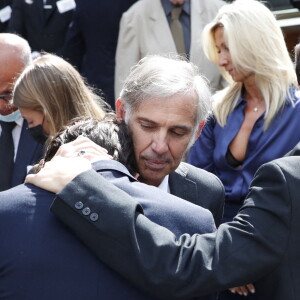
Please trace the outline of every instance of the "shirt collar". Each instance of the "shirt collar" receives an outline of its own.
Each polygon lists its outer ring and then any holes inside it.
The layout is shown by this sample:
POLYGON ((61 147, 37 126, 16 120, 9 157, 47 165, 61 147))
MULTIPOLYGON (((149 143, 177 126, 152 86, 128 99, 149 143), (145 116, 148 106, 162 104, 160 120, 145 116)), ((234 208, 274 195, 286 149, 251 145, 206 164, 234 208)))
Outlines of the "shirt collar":
POLYGON ((166 192, 170 193, 169 182, 169 175, 166 175, 161 183, 158 187, 160 189, 166 192))
MULTIPOLYGON (((238 113, 244 110, 244 108, 247 103, 247 102, 244 98, 242 94, 242 91, 235 106, 233 110, 234 113, 234 111, 238 113)), ((265 116, 265 112, 258 118, 257 123, 258 124, 259 122, 263 122, 263 120, 265 116)))
MULTIPOLYGON (((131 177, 131 181, 137 181, 129 172, 127 168, 124 165, 117 161, 113 160, 98 160, 100 161, 93 162, 92 165, 93 169, 97 171, 105 170, 109 169, 116 170, 123 173, 129 177, 131 177)), ((169 182, 169 175, 166 175, 161 183, 158 187, 160 189, 166 192, 170 193, 169 182)))
POLYGON ((236 102, 236 107, 239 107, 241 105, 245 105, 246 103, 246 101, 242 95, 243 94, 241 94, 238 99, 237 104, 236 102))
MULTIPOLYGON (((165 13, 167 16, 171 14, 172 8, 175 6, 168 0, 161 0, 162 5, 164 9, 165 13)), ((183 11, 187 14, 190 15, 190 0, 185 0, 185 1, 182 7, 183 7, 183 11)))
POLYGON ((23 117, 19 117, 15 122, 18 126, 22 127, 23 125, 24 120, 23 117))

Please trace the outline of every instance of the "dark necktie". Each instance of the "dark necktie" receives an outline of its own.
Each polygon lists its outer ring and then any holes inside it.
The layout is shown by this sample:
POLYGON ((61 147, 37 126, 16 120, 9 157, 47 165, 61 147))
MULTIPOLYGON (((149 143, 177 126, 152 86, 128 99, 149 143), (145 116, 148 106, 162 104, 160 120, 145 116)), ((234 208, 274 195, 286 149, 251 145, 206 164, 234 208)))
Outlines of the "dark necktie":
POLYGON ((14 163, 14 145, 12 135, 12 131, 16 124, 15 122, 6 122, 0 121, 1 129, 2 127, 2 132, 0 138, 0 191, 2 191, 11 188, 12 178, 14 163))
POLYGON ((44 5, 44 20, 47 20, 50 16, 52 13, 54 9, 54 5, 56 4, 55 1, 51 0, 47 0, 44 5))
POLYGON ((185 54, 186 52, 185 48, 184 39, 183 28, 181 23, 179 19, 180 15, 182 12, 182 6, 176 6, 172 9, 171 16, 171 20, 170 27, 171 31, 176 47, 178 53, 181 54, 185 54))

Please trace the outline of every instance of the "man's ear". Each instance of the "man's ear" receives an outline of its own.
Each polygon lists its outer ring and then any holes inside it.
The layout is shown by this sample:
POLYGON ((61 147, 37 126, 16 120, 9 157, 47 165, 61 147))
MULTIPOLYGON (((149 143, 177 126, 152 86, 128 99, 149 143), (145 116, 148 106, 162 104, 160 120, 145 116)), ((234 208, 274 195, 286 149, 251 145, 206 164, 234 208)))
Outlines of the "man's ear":
POLYGON ((198 130, 196 134, 196 139, 195 139, 196 141, 199 137, 202 131, 203 126, 205 125, 205 121, 202 121, 199 126, 198 130))
POLYGON ((118 120, 124 120, 125 118, 125 111, 124 106, 121 99, 119 97, 116 102, 116 116, 118 120))

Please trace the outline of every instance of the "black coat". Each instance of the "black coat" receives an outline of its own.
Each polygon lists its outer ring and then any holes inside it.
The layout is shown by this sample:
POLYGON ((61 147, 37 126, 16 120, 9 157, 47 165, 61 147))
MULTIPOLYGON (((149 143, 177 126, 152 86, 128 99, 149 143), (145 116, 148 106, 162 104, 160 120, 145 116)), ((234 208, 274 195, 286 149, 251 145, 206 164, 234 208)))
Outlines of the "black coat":
MULTIPOLYGON (((182 235, 178 240, 169 230, 153 223, 138 210, 134 199, 129 197, 121 199, 117 193, 106 194, 107 185, 103 187, 101 198, 94 181, 94 189, 90 191, 90 197, 79 195, 93 184, 83 178, 83 174, 79 176, 59 194, 60 210, 55 211, 95 252, 99 258, 142 288, 167 299, 173 298, 184 299, 253 282, 256 288, 255 299, 262 300, 298 300, 300 292, 300 200, 300 157, 293 156, 279 159, 264 165, 258 170, 251 186, 250 191, 241 209, 232 222, 221 224, 216 233, 200 235, 182 235), (82 217, 78 216, 72 220, 70 211, 67 207, 75 198, 92 199, 98 193, 98 209, 105 212, 94 236, 87 236, 76 223, 82 217), (71 186, 77 193, 72 192, 71 186)), ((203 198, 210 196, 207 192, 203 192, 203 198)))
POLYGON ((76 9, 74 19, 67 34, 66 43, 63 50, 63 56, 68 59, 71 63, 77 67, 80 72, 87 80, 90 84, 102 90, 106 101, 114 108, 115 99, 114 98, 114 83, 115 61, 115 55, 119 30, 119 22, 123 12, 127 10, 136 0, 76 0, 76 9))
MULTIPOLYGON (((9 6, 11 7, 12 1, 13 0, 0 0, 0 9, 1 11, 4 7, 9 6)), ((9 21, 9 20, 3 23, 0 20, 0 33, 5 32, 6 32, 9 21)))
POLYGON ((27 39, 32 51, 42 51, 59 53, 63 45, 68 27, 72 19, 73 14, 73 10, 62 13, 58 11, 56 4, 59 0, 53 0, 51 6, 53 8, 45 10, 44 7, 43 0, 13 0, 12 13, 8 28, 9 32, 20 34, 23 38, 27 39))

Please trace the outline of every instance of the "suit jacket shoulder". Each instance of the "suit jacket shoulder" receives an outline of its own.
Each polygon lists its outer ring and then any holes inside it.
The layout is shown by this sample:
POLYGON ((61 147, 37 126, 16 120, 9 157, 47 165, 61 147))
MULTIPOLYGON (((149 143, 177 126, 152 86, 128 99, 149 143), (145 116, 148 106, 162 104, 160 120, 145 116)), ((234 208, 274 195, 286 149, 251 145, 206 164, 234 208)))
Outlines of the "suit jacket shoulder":
MULTIPOLYGON (((143 57, 150 54, 156 54, 177 53, 176 48, 164 10, 160 0, 145 0, 138 1, 127 10, 121 18, 117 49, 116 53, 115 92, 115 97, 119 96, 123 83, 131 68, 134 65, 143 57)), ((205 25, 212 20, 223 1, 214 0, 214 1, 204 0, 206 1, 193 0, 191 3, 191 38, 190 61, 197 65, 201 71, 209 80, 213 89, 222 87, 222 78, 217 67, 205 57, 202 47, 201 38, 202 31, 205 25)))
POLYGON ((192 5, 198 9, 196 10, 203 10, 203 11, 208 13, 209 14, 214 14, 209 17, 215 17, 215 16, 218 10, 225 4, 224 1, 218 0, 204 0, 200 1, 196 0, 191 0, 192 5))
POLYGON ((217 226, 220 224, 223 212, 224 200, 224 188, 221 182, 218 177, 211 173, 201 169, 195 167, 189 164, 185 163, 181 163, 175 171, 170 174, 169 179, 170 192, 175 196, 179 197, 210 210, 214 216, 215 222, 217 226))
MULTIPOLYGON (((215 223, 212 214, 209 210, 179 198, 156 187, 144 184, 138 181, 133 177, 129 173, 126 167, 119 162, 112 160, 102 160, 93 164, 93 168, 107 181, 107 185, 111 184, 111 183, 138 201, 142 209, 144 214, 156 223, 169 229, 178 237, 183 232, 191 234, 198 233, 205 233, 215 231, 215 223)), ((84 200, 83 203, 87 206, 96 205, 90 200, 84 200)), ((93 199, 97 201, 97 196, 93 199)), ((87 179, 90 175, 86 174, 87 179)), ((72 206, 72 202, 68 204, 72 206)), ((113 195, 109 195, 108 196, 113 197, 113 195)), ((103 192, 105 189, 103 186, 103 192)))
POLYGON ((0 251, 0 286, 0 298, 10 300, 23 299, 21 300, 86 299, 92 300, 103 299, 117 300, 121 299, 140 300, 154 300, 151 296, 139 291, 99 261, 62 223, 49 212, 49 206, 55 195, 29 184, 23 184, 0 193, 0 237, 3 242, 0 251))
POLYGON ((292 150, 288 152, 285 156, 300 156, 300 143, 298 143, 292 150))

